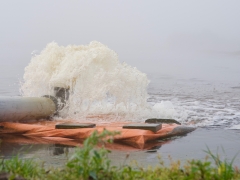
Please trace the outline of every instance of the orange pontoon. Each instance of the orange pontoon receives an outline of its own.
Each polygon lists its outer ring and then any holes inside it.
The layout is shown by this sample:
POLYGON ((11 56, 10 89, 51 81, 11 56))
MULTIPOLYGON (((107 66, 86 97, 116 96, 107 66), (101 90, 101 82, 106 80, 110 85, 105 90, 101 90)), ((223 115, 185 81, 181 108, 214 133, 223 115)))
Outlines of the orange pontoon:
MULTIPOLYGON (((56 129, 55 125, 59 123, 59 121, 42 121, 37 124, 25 123, 27 124, 20 123, 4 122, 0 123, 0 126, 3 126, 4 128, 0 130, 0 136, 8 139, 9 142, 13 142, 15 140, 11 138, 6 138, 10 135, 12 136, 17 135, 23 138, 17 138, 15 141, 19 143, 31 143, 34 141, 38 143, 52 143, 70 145, 76 146, 80 145, 82 141, 88 137, 95 131, 101 132, 105 129, 111 131, 117 131, 121 133, 114 137, 115 146, 119 146, 115 148, 124 150, 124 144, 133 147, 131 148, 143 149, 147 149, 159 143, 157 140, 175 136, 183 135, 188 133, 194 130, 194 128, 182 126, 174 123, 168 124, 162 124, 162 128, 156 132, 153 132, 149 130, 137 129, 123 129, 122 126, 127 123, 111 123, 102 125, 100 124, 93 128, 66 129, 56 129)), ((112 148, 110 149, 114 149, 114 144, 108 146, 112 148)))

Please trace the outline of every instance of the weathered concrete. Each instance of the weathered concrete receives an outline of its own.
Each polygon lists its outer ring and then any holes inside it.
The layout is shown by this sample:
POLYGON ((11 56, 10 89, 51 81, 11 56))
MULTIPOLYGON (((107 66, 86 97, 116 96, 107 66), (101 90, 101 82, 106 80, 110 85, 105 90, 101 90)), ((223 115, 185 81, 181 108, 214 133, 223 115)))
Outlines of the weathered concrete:
POLYGON ((57 129, 71 129, 86 128, 92 128, 96 126, 96 124, 90 123, 61 123, 63 124, 58 124, 54 127, 57 129))
POLYGON ((181 125, 181 123, 173 119, 162 119, 153 118, 145 120, 145 123, 167 123, 165 124, 175 123, 181 125))
POLYGON ((123 126, 124 129, 138 129, 149 130, 155 132, 159 131, 162 127, 162 124, 152 124, 154 123, 148 124, 138 123, 134 123, 132 124, 128 124, 123 126))

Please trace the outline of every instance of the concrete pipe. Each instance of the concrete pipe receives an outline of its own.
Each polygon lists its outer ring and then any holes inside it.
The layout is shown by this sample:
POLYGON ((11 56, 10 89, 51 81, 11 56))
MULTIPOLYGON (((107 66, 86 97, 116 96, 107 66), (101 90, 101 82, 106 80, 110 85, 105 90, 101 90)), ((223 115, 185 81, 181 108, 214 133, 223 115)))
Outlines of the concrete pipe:
POLYGON ((56 113, 58 109, 57 101, 55 97, 50 96, 42 97, 6 97, 0 96, 0 122, 17 121, 37 120, 38 119, 48 118, 56 113))

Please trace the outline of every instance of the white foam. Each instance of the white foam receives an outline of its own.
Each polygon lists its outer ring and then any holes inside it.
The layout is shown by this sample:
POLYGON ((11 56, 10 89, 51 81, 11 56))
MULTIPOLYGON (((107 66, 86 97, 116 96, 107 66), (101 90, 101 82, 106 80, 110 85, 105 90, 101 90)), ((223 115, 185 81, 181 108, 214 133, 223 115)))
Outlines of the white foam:
POLYGON ((101 43, 94 41, 89 44, 90 45, 82 46, 70 45, 65 47, 61 46, 54 42, 48 44, 44 50, 38 55, 33 56, 31 61, 25 69, 24 82, 21 87, 22 96, 34 96, 53 95, 53 87, 62 87, 70 89, 70 96, 65 109, 60 113, 64 117, 73 118, 77 119, 91 115, 97 115, 101 114, 110 115, 121 116, 127 119, 138 119, 150 117, 166 117, 170 118, 176 114, 173 106, 171 102, 163 102, 155 104, 153 107, 149 104, 147 102, 148 97, 147 88, 149 81, 146 75, 135 68, 130 66, 125 63, 120 63, 116 53, 101 43))

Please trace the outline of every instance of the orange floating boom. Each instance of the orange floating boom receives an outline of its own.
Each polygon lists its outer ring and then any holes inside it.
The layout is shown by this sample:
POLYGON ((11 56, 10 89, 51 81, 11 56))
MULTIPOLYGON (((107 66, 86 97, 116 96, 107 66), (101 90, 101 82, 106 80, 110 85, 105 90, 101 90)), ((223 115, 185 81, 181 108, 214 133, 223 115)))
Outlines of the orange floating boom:
POLYGON ((45 123, 46 125, 27 124, 17 123, 3 122, 5 123, 0 123, 0 125, 5 127, 0 131, 0 135, 17 134, 28 137, 52 138, 65 138, 75 140, 83 140, 87 138, 95 131, 101 132, 105 129, 111 131, 117 131, 121 133, 113 138, 115 142, 121 142, 132 146, 141 149, 145 146, 146 143, 159 139, 186 134, 194 130, 196 128, 182 126, 175 124, 162 124, 162 128, 155 133, 149 130, 135 129, 123 129, 121 125, 117 124, 116 126, 111 125, 107 126, 97 126, 94 128, 67 129, 55 129, 55 124, 51 123, 45 123))

